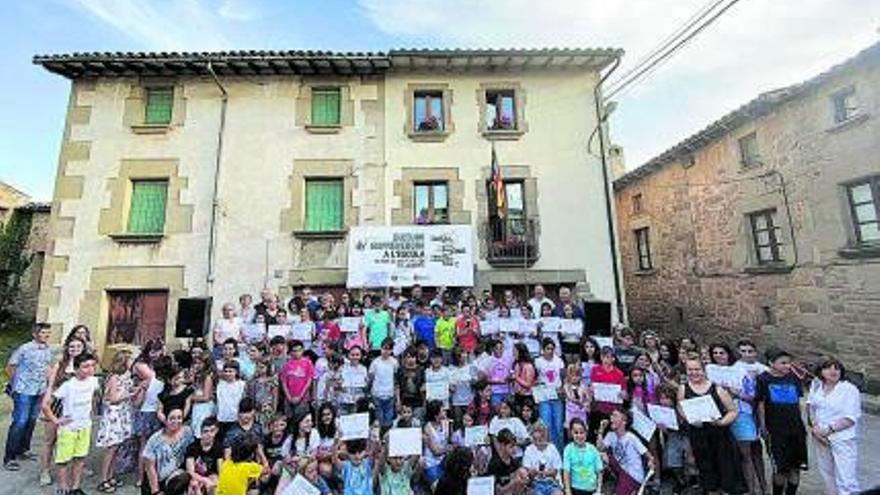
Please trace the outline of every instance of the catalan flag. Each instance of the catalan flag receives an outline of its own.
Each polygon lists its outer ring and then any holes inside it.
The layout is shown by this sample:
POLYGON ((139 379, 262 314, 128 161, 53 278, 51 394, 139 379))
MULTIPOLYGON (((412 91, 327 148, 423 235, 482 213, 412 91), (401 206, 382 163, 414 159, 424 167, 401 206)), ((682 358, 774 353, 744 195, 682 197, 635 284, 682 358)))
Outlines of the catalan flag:
POLYGON ((497 157, 494 145, 493 143, 491 155, 491 189, 493 194, 498 218, 503 219, 505 215, 506 205, 506 197, 504 184, 501 169, 498 163, 497 157))

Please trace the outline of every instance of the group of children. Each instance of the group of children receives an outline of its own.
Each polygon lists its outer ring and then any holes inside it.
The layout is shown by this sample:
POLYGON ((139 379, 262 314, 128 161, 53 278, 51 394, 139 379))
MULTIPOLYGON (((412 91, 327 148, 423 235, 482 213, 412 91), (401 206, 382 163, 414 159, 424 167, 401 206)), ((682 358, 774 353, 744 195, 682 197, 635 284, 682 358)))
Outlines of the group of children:
POLYGON ((552 301, 540 294, 523 305, 507 294, 500 305, 490 298, 439 296, 430 301, 372 294, 361 304, 305 294, 288 304, 292 319, 274 295, 264 296, 255 308, 244 296, 239 309, 228 303, 213 330, 213 347, 196 339, 189 348, 168 352, 158 340, 146 343, 135 360, 128 351, 118 351, 104 370, 103 386, 94 378, 97 362, 88 340, 72 334, 66 339, 62 368, 74 370, 68 379, 50 384, 51 395, 61 404, 43 401, 44 416, 59 430, 54 445, 59 495, 80 495, 83 460, 90 450, 92 398, 100 395, 97 445, 104 450, 99 491, 112 494, 119 486, 128 444, 136 445, 136 482, 147 495, 178 493, 232 495, 249 493, 365 495, 455 494, 478 493, 477 485, 468 488, 468 478, 491 477, 497 494, 578 495, 597 493, 635 494, 644 486, 680 493, 697 484, 707 492, 766 494, 762 439, 766 440, 774 463, 773 494, 794 495, 800 470, 806 467, 806 431, 800 414, 801 380, 791 372, 790 356, 778 350, 769 354, 769 367, 759 362, 755 344, 741 340, 735 353, 725 343, 701 347, 690 337, 673 343, 645 331, 637 343, 635 332, 621 326, 609 337, 590 336, 590 329, 560 321, 583 319, 583 311, 569 301, 552 301), (742 369, 743 382, 710 389, 722 413, 732 403, 732 412, 708 423, 690 421, 680 403, 689 399, 709 366, 742 369), (390 430, 400 428, 421 428, 421 456, 391 455, 390 430), (348 418, 368 414, 369 429, 350 437, 348 418), (712 441, 730 442, 733 454, 724 459, 700 449, 723 449, 712 441), (657 411, 672 411, 676 421, 660 421, 657 411), (527 324, 497 324, 514 314, 527 324))

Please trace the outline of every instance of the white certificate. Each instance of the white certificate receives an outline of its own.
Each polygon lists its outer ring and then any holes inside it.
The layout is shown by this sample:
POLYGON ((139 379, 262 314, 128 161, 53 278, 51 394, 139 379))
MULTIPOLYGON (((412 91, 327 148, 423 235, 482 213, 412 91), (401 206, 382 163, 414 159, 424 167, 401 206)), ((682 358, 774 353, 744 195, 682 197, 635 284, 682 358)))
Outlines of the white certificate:
POLYGON ((657 428, 657 426, 653 420, 642 412, 637 408, 632 408, 632 428, 639 436, 647 442, 650 442, 657 428))
POLYGON ((543 333, 560 333, 562 328, 562 319, 558 317, 543 317, 539 320, 541 323, 541 329, 543 333))
POLYGON ((425 382, 426 392, 426 399, 430 401, 435 400, 446 401, 449 397, 449 382, 446 380, 441 380, 437 381, 425 382))
POLYGON ((339 422, 338 424, 342 439, 343 440, 364 439, 369 438, 370 430, 369 413, 359 413, 339 417, 339 422))
POLYGON ((743 389, 743 382, 745 378, 745 372, 742 368, 730 366, 722 366, 711 364, 706 366, 706 374, 708 379, 712 382, 730 389, 739 390, 743 389))
POLYGON ((342 384, 343 388, 361 388, 366 387, 366 374, 362 372, 359 368, 356 369, 347 367, 343 367, 341 374, 342 384))
POLYGON ((602 351, 600 350, 606 347, 614 348, 613 338, 611 337, 591 336, 596 342, 599 348, 597 351, 602 351))
POLYGON ((594 382, 591 385, 593 392, 594 399, 599 402, 618 403, 616 404, 623 403, 620 396, 621 386, 617 384, 602 383, 594 382))
POLYGON ((261 341, 265 338, 266 334, 266 328, 265 324, 261 323, 253 324, 244 325, 242 331, 244 335, 245 341, 249 343, 253 343, 261 341))
POLYGON ((472 477, 468 479, 467 490, 467 495, 494 495, 495 480, 494 476, 489 476, 485 477, 472 477))
POLYGON ((339 319, 339 324, 341 332, 350 333, 357 333, 361 325, 362 317, 344 317, 339 319))
POLYGON ((578 337, 582 336, 583 332, 583 322, 578 319, 563 319, 562 322, 561 332, 566 336, 573 337, 578 337))
POLYGON ((297 474, 293 479, 280 493, 280 495, 320 495, 320 490, 312 484, 300 474, 297 474))
POLYGON ((498 318, 494 318, 492 319, 487 319, 480 322, 480 333, 485 336, 490 335, 494 335, 499 333, 498 318))
POLYGON ((283 325, 268 325, 268 338, 270 339, 276 336, 280 336, 286 339, 290 339, 290 332, 291 328, 290 325, 285 324, 283 325))
POLYGON ((389 435, 388 439, 389 445, 389 457, 395 457, 418 456, 422 455, 422 433, 420 428, 394 428, 389 430, 389 435))
POLYGON ((475 446, 488 444, 488 426, 483 425, 481 426, 465 427, 465 446, 471 447, 475 446))
POLYGON ((715 420, 721 418, 721 414, 714 401, 710 395, 705 395, 694 398, 682 400, 680 404, 683 413, 688 422, 692 424, 710 422, 715 420))
POLYGON ((541 403, 553 400, 558 399, 558 395, 557 390, 555 387, 547 385, 537 385, 533 387, 533 395, 535 402, 541 403))
POLYGON ((502 333, 509 334, 518 333, 520 320, 509 318, 500 318, 497 320, 499 327, 499 331, 502 333))
POLYGON ((658 425, 663 426, 671 430, 678 430, 678 420, 676 412, 673 408, 650 404, 647 405, 648 414, 653 421, 658 425))
POLYGON ((455 369, 451 377, 451 382, 459 384, 466 383, 470 383, 473 377, 471 366, 467 366, 459 369, 455 369))
POLYGON ((314 328, 314 324, 310 322, 306 322, 304 323, 298 323, 293 325, 291 329, 292 338, 295 340, 306 341, 311 341, 314 328))
POLYGON ((518 320, 519 324, 519 332, 521 335, 532 336, 537 335, 537 329, 538 321, 531 319, 522 319, 518 320))

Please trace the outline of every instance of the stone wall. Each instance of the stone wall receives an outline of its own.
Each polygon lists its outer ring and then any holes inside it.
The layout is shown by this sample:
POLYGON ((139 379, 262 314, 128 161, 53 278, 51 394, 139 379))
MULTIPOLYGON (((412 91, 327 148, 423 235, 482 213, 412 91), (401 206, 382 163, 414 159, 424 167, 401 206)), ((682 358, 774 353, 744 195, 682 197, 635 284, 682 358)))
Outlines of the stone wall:
POLYGON ((745 337, 755 339, 760 346, 783 345, 806 361, 814 361, 821 355, 837 355, 851 369, 865 374, 872 389, 880 385, 880 251, 855 246, 851 215, 846 197, 846 184, 880 172, 880 61, 876 56, 842 70, 831 71, 793 100, 730 130, 687 156, 660 167, 657 171, 617 188, 616 197, 622 256, 630 322, 635 328, 657 328, 670 335, 694 334, 702 343, 721 338, 729 342, 745 337), (774 208, 783 262, 771 267, 757 264, 748 213, 774 208), (860 115, 843 124, 834 124, 831 95, 848 86, 856 89, 860 115), (649 227, 654 270, 638 271, 634 229, 649 227), (760 164, 746 168, 740 162, 738 139, 754 131, 758 137, 760 164), (641 212, 634 208, 634 196, 641 195, 641 212))

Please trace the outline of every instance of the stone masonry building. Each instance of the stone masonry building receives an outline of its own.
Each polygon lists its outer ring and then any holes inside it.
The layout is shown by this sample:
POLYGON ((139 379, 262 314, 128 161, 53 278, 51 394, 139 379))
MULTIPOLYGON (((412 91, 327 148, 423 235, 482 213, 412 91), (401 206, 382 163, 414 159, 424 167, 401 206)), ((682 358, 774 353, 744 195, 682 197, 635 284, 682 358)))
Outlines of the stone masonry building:
POLYGON ((604 162, 587 148, 599 121, 596 101, 601 73, 623 54, 613 49, 536 50, 397 50, 386 53, 273 52, 80 54, 35 56, 35 63, 72 81, 52 204, 51 235, 37 317, 65 329, 78 322, 89 325, 100 344, 113 340, 120 325, 126 341, 171 335, 180 297, 213 296, 215 315, 222 303, 267 286, 288 297, 296 286, 333 290, 346 286, 348 231, 351 227, 447 223, 473 226, 476 290, 547 284, 550 289, 567 284, 583 299, 614 302, 617 298, 607 200, 611 195, 604 162), (492 144, 496 150, 508 197, 505 221, 495 215, 487 192, 492 144))
POLYGON ((822 355, 836 355, 852 370, 864 373, 874 391, 880 384, 880 172, 880 42, 847 61, 803 83, 765 93, 614 182, 630 323, 636 328, 657 328, 680 335, 695 334, 703 343, 719 337, 731 342, 747 336, 762 346, 781 344, 809 363, 822 355))

